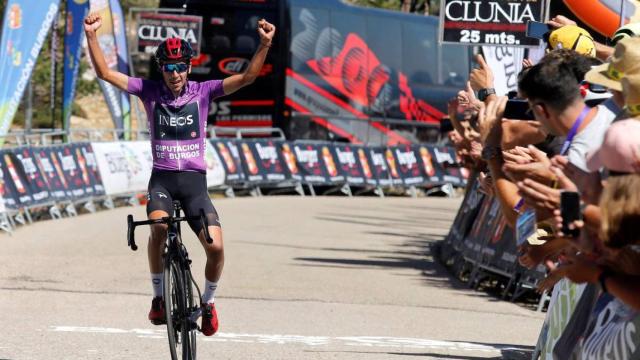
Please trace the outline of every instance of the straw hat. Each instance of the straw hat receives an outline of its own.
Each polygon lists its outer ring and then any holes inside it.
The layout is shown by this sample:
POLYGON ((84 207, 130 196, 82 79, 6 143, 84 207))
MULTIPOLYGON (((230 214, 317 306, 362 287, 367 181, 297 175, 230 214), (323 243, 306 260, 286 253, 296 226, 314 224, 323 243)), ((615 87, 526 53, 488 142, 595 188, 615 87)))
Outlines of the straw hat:
POLYGON ((635 72, 637 73, 627 75, 621 80, 622 86, 622 91, 624 96, 627 112, 634 117, 640 116, 640 72, 635 72))
POLYGON ((623 26, 618 29, 611 38, 611 42, 614 46, 623 39, 631 37, 635 37, 640 36, 640 23, 630 23, 623 26))
POLYGON ((557 49, 570 49, 587 56, 595 57, 596 53, 595 44, 591 35, 584 29, 574 25, 566 25, 551 32, 549 36, 548 43, 549 47, 554 50, 557 49))
POLYGON ((585 76, 585 80, 591 83, 601 85, 613 90, 622 91, 622 86, 620 80, 626 75, 640 72, 640 37, 622 39, 616 46, 613 54, 608 63, 593 67, 585 76))

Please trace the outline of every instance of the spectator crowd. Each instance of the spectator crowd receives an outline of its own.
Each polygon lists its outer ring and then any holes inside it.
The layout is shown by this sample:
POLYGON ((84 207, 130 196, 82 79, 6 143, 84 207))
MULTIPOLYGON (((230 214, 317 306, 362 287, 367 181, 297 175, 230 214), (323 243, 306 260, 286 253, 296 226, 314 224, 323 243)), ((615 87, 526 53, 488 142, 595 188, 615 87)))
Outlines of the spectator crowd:
MULTIPOLYGON (((545 354, 557 359, 640 359, 640 254, 640 33, 638 24, 629 24, 619 29, 606 45, 594 41, 590 34, 566 17, 556 16, 549 22, 550 30, 545 36, 546 55, 536 62, 525 58, 518 80, 518 89, 504 97, 495 93, 493 73, 481 55, 476 56, 477 67, 471 71, 467 87, 449 102, 448 115, 454 128, 449 137, 464 165, 478 174, 481 191, 498 199, 502 214, 516 234, 520 265, 533 269, 542 263, 547 269, 547 275, 538 285, 540 292, 552 292, 550 307, 555 305, 560 287, 575 289, 575 300, 563 305, 568 313, 552 349, 543 341, 537 346, 545 359, 545 354)), ((552 327, 548 316, 545 327, 552 327)))

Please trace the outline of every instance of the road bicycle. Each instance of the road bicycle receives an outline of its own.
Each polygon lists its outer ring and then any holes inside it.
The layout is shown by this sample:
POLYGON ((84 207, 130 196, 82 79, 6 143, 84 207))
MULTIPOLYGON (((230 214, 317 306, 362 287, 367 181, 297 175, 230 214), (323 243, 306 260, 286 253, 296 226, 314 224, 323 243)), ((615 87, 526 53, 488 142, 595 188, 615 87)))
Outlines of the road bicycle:
POLYGON ((213 241, 208 231, 207 220, 201 208, 199 216, 187 217, 180 217, 181 206, 179 201, 174 201, 174 215, 154 220, 134 221, 132 215, 127 216, 128 229, 127 234, 128 245, 134 252, 138 248, 135 242, 134 231, 137 226, 156 224, 168 224, 168 234, 163 255, 164 271, 164 286, 163 295, 165 303, 167 332, 172 360, 178 360, 180 355, 183 360, 196 360, 196 334, 199 329, 197 321, 201 314, 200 302, 201 294, 200 290, 193 278, 190 268, 191 264, 186 247, 182 243, 180 222, 199 219, 205 232, 205 238, 209 244, 213 241), (194 287, 197 293, 197 299, 194 295, 194 287))

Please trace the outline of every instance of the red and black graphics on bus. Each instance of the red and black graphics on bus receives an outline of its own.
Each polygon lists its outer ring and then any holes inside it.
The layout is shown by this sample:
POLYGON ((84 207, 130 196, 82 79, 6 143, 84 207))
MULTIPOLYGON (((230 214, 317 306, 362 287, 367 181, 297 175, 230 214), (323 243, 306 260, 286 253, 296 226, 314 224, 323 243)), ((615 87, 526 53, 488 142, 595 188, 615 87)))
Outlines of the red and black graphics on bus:
MULTIPOLYGON (((192 71, 188 79, 196 81, 204 81, 214 79, 223 79, 231 75, 243 73, 261 43, 256 29, 257 21, 263 18, 276 26, 277 32, 267 56, 261 72, 255 82, 230 96, 226 96, 212 101, 209 108, 209 123, 217 126, 232 127, 270 127, 275 125, 274 120, 282 118, 283 104, 282 94, 284 87, 284 74, 283 59, 285 55, 280 52, 280 46, 285 43, 286 32, 279 15, 279 7, 284 6, 285 1, 204 1, 190 0, 186 7, 186 15, 202 16, 202 42, 199 56, 192 59, 192 71)), ((160 8, 176 8, 183 9, 184 0, 160 0, 160 8)), ((161 79, 159 72, 151 66, 151 77, 161 79)))
POLYGON ((84 186, 86 194, 96 196, 106 194, 102 183, 102 179, 93 150, 90 143, 77 143, 71 145, 73 153, 78 164, 82 177, 82 186, 84 186))
POLYGON ((211 139, 211 144, 219 156, 222 161, 226 176, 225 179, 225 183, 230 184, 241 183, 245 181, 245 174, 242 165, 242 159, 240 153, 239 141, 229 140, 211 139))
POLYGON ((247 180, 252 183, 275 183, 283 181, 290 178, 288 166, 280 150, 281 146, 281 141, 267 140, 257 140, 255 141, 241 141, 239 145, 241 149, 241 156, 247 180))
MULTIPOLYGON (((392 94, 397 102, 398 108, 405 119, 431 123, 437 123, 444 114, 423 100, 415 98, 409 84, 405 74, 382 63, 376 55, 358 34, 351 33, 346 36, 343 47, 335 57, 308 60, 307 65, 321 78, 340 94, 347 98, 356 105, 375 110, 380 107, 380 103, 386 101, 382 97, 392 94)), ((388 107, 382 111, 389 111, 388 107)))
POLYGON ((51 195, 54 200, 59 201, 68 200, 67 192, 68 186, 59 162, 53 154, 53 148, 36 148, 34 151, 35 159, 38 166, 43 172, 50 190, 51 195))
POLYGON ((45 172, 38 164, 32 148, 26 147, 21 147, 13 150, 23 167, 28 180, 28 184, 34 201, 34 203, 43 203, 51 200, 51 195, 49 186, 45 172))
POLYGON ((2 150, 0 153, 0 164, 2 168, 2 178, 0 186, 0 193, 3 197, 6 208, 15 209, 27 206, 34 204, 32 193, 28 178, 21 161, 18 158, 11 150, 2 150))

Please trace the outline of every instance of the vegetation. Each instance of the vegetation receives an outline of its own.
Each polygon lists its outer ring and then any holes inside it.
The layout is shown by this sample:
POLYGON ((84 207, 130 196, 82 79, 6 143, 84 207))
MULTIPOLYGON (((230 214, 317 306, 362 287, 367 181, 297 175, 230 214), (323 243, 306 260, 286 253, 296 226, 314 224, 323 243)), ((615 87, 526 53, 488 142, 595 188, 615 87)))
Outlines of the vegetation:
POLYGON ((362 6, 382 8, 392 10, 401 10, 406 12, 410 12, 423 14, 426 12, 431 15, 437 15, 439 11, 440 0, 345 0, 348 2, 357 5, 362 6))
MULTIPOLYGON (((32 75, 31 82, 33 89, 32 111, 33 110, 32 124, 33 128, 42 128, 61 127, 63 70, 62 68, 63 60, 66 0, 60 0, 61 9, 57 21, 56 33, 57 37, 57 45, 55 59, 57 64, 56 69, 55 113, 52 120, 51 111, 51 42, 52 32, 49 33, 47 39, 44 43, 32 75)), ((89 67, 86 55, 81 63, 76 91, 76 98, 99 93, 99 86, 95 80, 86 81, 81 76, 89 67)), ((120 0, 126 17, 130 7, 157 7, 160 0, 120 0)), ((24 126, 27 96, 26 90, 15 116, 13 125, 20 127, 24 126)), ((85 116, 78 106, 74 104, 72 114, 79 116, 85 116)), ((0 13, 3 17, 7 1, 0 0, 0 13)))

